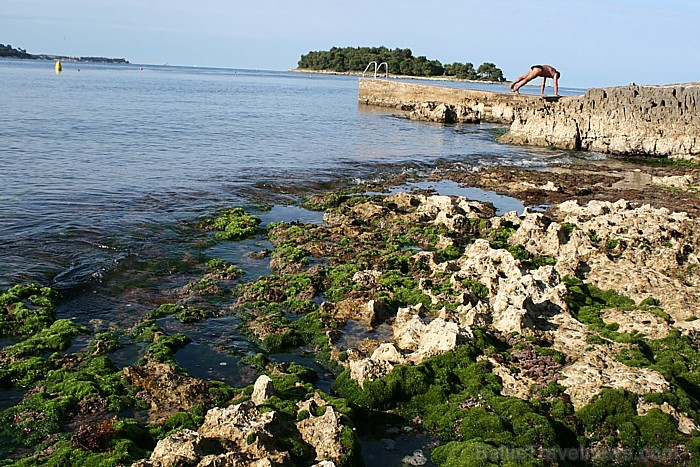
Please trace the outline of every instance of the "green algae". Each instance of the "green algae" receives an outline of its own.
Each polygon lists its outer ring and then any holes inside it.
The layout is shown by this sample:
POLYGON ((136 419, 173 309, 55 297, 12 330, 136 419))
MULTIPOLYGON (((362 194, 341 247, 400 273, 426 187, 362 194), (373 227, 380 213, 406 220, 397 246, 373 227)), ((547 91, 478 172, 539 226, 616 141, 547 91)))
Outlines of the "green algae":
POLYGON ((608 250, 615 250, 618 246, 620 244, 620 240, 619 239, 611 238, 607 238, 605 242, 605 245, 608 250))
POLYGON ((488 238, 490 243, 491 248, 498 249, 506 249, 510 246, 509 239, 516 233, 516 228, 512 224, 508 222, 504 222, 501 226, 495 229, 485 232, 485 238, 488 238))
POLYGON ((311 196, 303 204, 303 208, 314 211, 325 211, 331 208, 338 207, 340 204, 348 199, 348 195, 337 192, 327 192, 329 193, 318 194, 311 196))
POLYGON ((383 271, 383 272, 378 282, 381 288, 378 294, 378 298, 392 309, 397 310, 401 307, 416 305, 420 303, 427 307, 431 307, 432 303, 429 297, 422 292, 418 287, 418 281, 397 268, 383 271))
POLYGON ((92 355, 102 355, 111 353, 123 347, 123 344, 116 333, 110 332, 103 332, 95 334, 89 345, 88 352, 92 355))
POLYGON ((536 269, 542 266, 556 264, 556 258, 552 257, 540 256, 535 255, 529 251, 523 246, 519 244, 515 245, 510 244, 509 239, 515 234, 516 230, 510 223, 506 222, 503 225, 496 229, 484 232, 484 236, 489 239, 491 248, 498 249, 504 249, 511 253, 514 258, 520 261, 523 267, 529 270, 536 269))
POLYGON ((71 344, 72 338, 78 335, 87 333, 88 329, 84 326, 78 324, 68 319, 62 319, 54 322, 49 326, 40 330, 35 334, 18 343, 5 348, 0 351, 0 361, 12 361, 30 356, 36 356, 50 352, 55 352, 67 349, 71 344))
MULTIPOLYGON (((472 368, 477 356, 483 353, 481 348, 486 349, 494 345, 490 338, 477 330, 475 338, 471 343, 463 345, 453 351, 429 359, 419 365, 400 365, 387 375, 372 381, 366 381, 362 389, 350 376, 349 369, 337 376, 333 386, 334 391, 352 403, 370 409, 394 409, 401 403, 408 403, 408 408, 414 405, 417 411, 427 404, 433 405, 442 401, 438 394, 448 395, 460 381, 458 374, 469 373, 463 383, 468 385, 477 384, 476 388, 481 388, 481 375, 472 368), (417 396, 424 396, 431 399, 419 401, 417 396)), ((483 374, 493 382, 497 381, 495 376, 483 374)), ((486 362, 480 362, 478 368, 485 368, 486 362)))
POLYGON ((125 382, 121 373, 108 358, 76 356, 65 359, 56 356, 49 361, 49 367, 43 378, 36 381, 37 385, 20 403, 0 413, 1 429, 2 435, 13 442, 17 446, 32 446, 43 441, 54 434, 63 432, 63 424, 69 414, 80 409, 81 405, 93 405, 100 410, 108 411, 115 414, 136 405, 132 390, 125 382))
POLYGON ((42 287, 36 284, 15 285, 0 295, 0 336, 28 336, 41 330, 51 324, 55 320, 57 294, 48 287, 42 287))
POLYGON ((41 445, 47 445, 47 449, 24 458, 16 460, 0 460, 0 465, 9 465, 26 467, 41 466, 61 467, 66 466, 111 466, 130 465, 139 460, 148 456, 155 444, 155 440, 150 434, 147 428, 130 419, 117 420, 113 419, 106 419, 101 422, 80 426, 73 434, 65 433, 55 434, 56 440, 50 441, 41 445), (85 437, 89 442, 85 444, 85 437))
POLYGON ((273 259, 277 260, 278 264, 277 269, 283 270, 291 264, 296 264, 306 266, 310 263, 307 257, 308 253, 304 250, 300 248, 292 246, 282 246, 274 250, 272 254, 273 259))
POLYGON ((206 262, 205 266, 209 270, 215 274, 230 277, 237 277, 243 275, 244 271, 233 264, 225 260, 217 258, 215 258, 206 262))
POLYGON ((210 218, 206 219, 202 222, 202 226, 209 229, 216 230, 214 237, 219 240, 242 240, 255 235, 260 232, 259 225, 262 221, 258 216, 250 215, 246 214, 242 208, 233 208, 223 211, 217 218, 210 218))
POLYGON ((475 279, 466 279, 461 281, 464 286, 471 291, 478 300, 485 300, 489 295, 489 289, 479 281, 475 279))
POLYGON ((178 333, 178 334, 169 335, 161 334, 156 336, 153 341, 147 347, 146 358, 161 363, 175 363, 174 358, 175 352, 183 347, 192 340, 185 334, 178 333))
POLYGON ((170 315, 174 315, 177 319, 183 323, 191 323, 200 321, 205 319, 209 316, 208 312, 199 308, 172 304, 162 304, 157 309, 149 311, 146 316, 146 319, 153 320, 170 315))
POLYGON ((671 416, 656 409, 651 409, 645 416, 638 416, 636 407, 639 396, 624 390, 604 389, 591 403, 577 411, 576 415, 583 425, 585 432, 580 441, 586 443, 604 442, 608 447, 620 447, 630 449, 632 453, 637 454, 646 448, 670 448, 688 438, 677 431, 677 423, 671 416))
MULTIPOLYGON (((328 406, 320 406, 313 408, 314 414, 299 410, 296 403, 313 398, 315 394, 322 399, 339 413, 343 427, 340 436, 344 451, 336 465, 343 466, 363 466, 359 444, 359 440, 353 427, 354 410, 343 399, 330 396, 316 390, 312 384, 319 378, 314 371, 295 363, 291 363, 284 368, 284 374, 270 374, 276 394, 266 400, 260 408, 267 408, 277 411, 283 419, 289 421, 290 425, 311 416, 323 416, 328 406)), ((300 440, 297 430, 291 428, 277 440, 281 448, 289 451, 295 465, 309 465, 312 461, 314 454, 310 446, 300 440)))
POLYGON ((202 277, 190 281, 189 280, 185 287, 188 292, 198 295, 210 294, 215 295, 223 295, 224 293, 220 286, 220 282, 218 279, 211 277, 202 277))
MULTIPOLYGON (((503 352, 505 344, 476 329, 474 341, 445 354, 431 358, 418 365, 400 365, 387 375, 372 381, 365 381, 363 389, 344 371, 335 381, 333 389, 352 404, 366 409, 395 411, 407 420, 414 420, 446 444, 434 449, 432 459, 437 465, 484 465, 483 449, 475 451, 470 448, 476 445, 495 450, 506 449, 520 454, 537 465, 545 465, 544 460, 533 457, 533 453, 571 445, 575 437, 572 429, 556 419, 571 416, 573 409, 558 398, 562 389, 553 385, 548 395, 554 402, 527 401, 500 395, 502 388, 500 379, 492 373, 491 365, 486 361, 476 361, 479 355, 503 352)), ((499 462, 498 457, 493 457, 495 463, 499 462)))
POLYGON ((654 340, 641 339, 637 346, 623 351, 617 357, 621 362, 631 366, 649 368, 659 372, 670 384, 670 390, 658 395, 645 395, 646 400, 659 403, 667 402, 687 414, 696 421, 700 416, 700 373, 700 353, 696 338, 681 334, 677 329, 672 329, 666 337, 654 340))
POLYGON ((563 280, 567 287, 567 295, 565 299, 574 317, 596 331, 603 337, 617 342, 628 343, 636 343, 640 337, 636 332, 630 333, 619 333, 617 323, 607 324, 603 321, 601 314, 602 310, 610 308, 615 308, 623 310, 629 310, 638 308, 633 300, 612 290, 603 290, 577 279, 567 277, 563 280))
POLYGON ((147 456, 148 452, 138 446, 134 440, 119 438, 117 434, 108 440, 103 452, 95 452, 73 447, 72 441, 62 440, 51 447, 52 451, 48 456, 25 458, 14 462, 10 465, 20 467, 49 466, 47 467, 81 466, 87 467, 131 465, 136 461, 147 456))
POLYGON ((157 440, 163 439, 181 430, 186 429, 197 431, 203 422, 208 408, 201 404, 197 404, 188 411, 179 411, 172 414, 168 417, 164 423, 160 424, 151 424, 141 429, 147 430, 147 436, 157 440))
POLYGON ((344 299, 350 292, 359 288, 352 279, 355 274, 361 269, 356 265, 352 264, 340 264, 326 268, 325 273, 325 288, 324 293, 327 298, 334 302, 338 302, 344 299))
MULTIPOLYGON (((433 451, 433 461, 439 465, 468 465, 486 450, 494 453, 495 462, 503 463, 501 447, 522 454, 518 465, 542 465, 543 459, 533 457, 533 449, 576 448, 590 444, 578 431, 583 425, 560 386, 555 383, 540 389, 532 401, 503 397, 500 379, 493 375, 488 363, 474 360, 481 354, 501 355, 505 352, 504 344, 476 333, 483 345, 475 344, 436 359, 426 366, 399 366, 390 374, 359 388, 345 371, 337 379, 334 388, 349 407, 392 411, 428 429, 446 443, 433 451)), ((331 316, 323 314, 306 296, 320 297, 335 301, 353 297, 381 299, 393 308, 418 303, 432 306, 418 289, 418 280, 425 271, 410 261, 414 245, 436 252, 437 259, 444 261, 458 258, 464 245, 470 238, 460 238, 448 251, 436 251, 435 245, 442 232, 410 226, 396 227, 365 219, 353 223, 361 233, 354 237, 330 238, 321 227, 298 224, 273 224, 267 232, 277 249, 272 258, 281 266, 273 276, 244 285, 237 292, 242 305, 238 308, 247 325, 266 324, 275 331, 260 342, 267 352, 283 351, 305 346, 321 353, 328 352, 328 333, 339 325, 331 316), (356 271, 377 269, 383 273, 376 287, 360 286, 352 280, 356 271), (312 275, 306 271, 283 274, 281 270, 291 266, 305 268, 313 261, 323 266, 312 275), (323 244, 323 248, 308 248, 309 241, 323 244), (289 318, 289 312, 305 315, 299 320, 289 318)), ((590 326, 601 330, 601 335, 617 336, 616 329, 603 323, 599 312, 606 307, 635 307, 623 297, 581 284, 570 287, 576 317, 590 326)), ((281 411, 296 420, 320 414, 323 408, 304 413, 297 411, 295 401, 310 397, 315 379, 275 381, 275 386, 285 387, 268 401, 268 409, 281 411)), ((552 258, 537 258, 522 247, 509 245, 508 240, 515 230, 509 225, 492 234, 486 220, 475 220, 472 235, 492 240, 492 245, 507 249, 528 269, 554 263, 552 258)), ((627 425, 618 427, 626 440, 643 439, 652 431, 648 427, 667 429, 668 418, 649 412, 654 417, 634 421, 634 431, 627 425)), ((293 433, 287 433, 290 441, 286 445, 296 462, 308 461, 309 447, 294 440, 293 433)), ((179 413, 167 426, 172 427, 194 426, 195 420, 191 414, 179 413)), ((488 289, 477 281, 462 283, 480 299, 488 297, 488 289)), ((249 361, 259 370, 271 365, 263 353, 249 361)), ((590 433, 603 432, 612 425, 593 420, 590 433)), ((679 393, 673 391, 660 396, 678 405, 679 393)), ((640 365, 654 365, 647 354, 641 354, 640 365)), ((444 280, 438 287, 447 294, 454 292, 444 280)), ((658 439, 659 446, 675 440, 658 439)), ((639 306, 654 307, 653 302, 639 306)))

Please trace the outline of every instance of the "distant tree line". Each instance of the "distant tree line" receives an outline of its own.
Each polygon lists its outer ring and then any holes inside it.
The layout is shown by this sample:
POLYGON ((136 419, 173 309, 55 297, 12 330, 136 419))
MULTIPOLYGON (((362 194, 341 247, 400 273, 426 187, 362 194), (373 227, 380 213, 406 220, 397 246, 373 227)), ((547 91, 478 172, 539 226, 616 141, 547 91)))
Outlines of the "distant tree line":
POLYGON ((59 59, 62 60, 68 60, 80 62, 97 62, 116 63, 127 64, 130 62, 123 58, 91 57, 73 57, 42 54, 29 54, 26 50, 19 48, 16 49, 9 45, 0 44, 0 58, 36 59, 53 60, 59 59))
POLYGON ((32 55, 26 52, 27 51, 20 48, 16 49, 9 45, 0 44, 0 57, 13 58, 32 58, 32 55))
POLYGON ((386 62, 390 73, 403 75, 432 77, 441 76, 451 76, 461 79, 499 81, 505 81, 502 70, 492 63, 487 62, 482 64, 476 69, 472 63, 462 63, 456 62, 444 65, 438 60, 430 60, 423 56, 414 57, 410 49, 390 49, 382 47, 334 47, 327 51, 312 51, 302 56, 298 63, 299 68, 319 71, 324 70, 339 72, 362 72, 370 62, 375 61, 379 63, 386 62))

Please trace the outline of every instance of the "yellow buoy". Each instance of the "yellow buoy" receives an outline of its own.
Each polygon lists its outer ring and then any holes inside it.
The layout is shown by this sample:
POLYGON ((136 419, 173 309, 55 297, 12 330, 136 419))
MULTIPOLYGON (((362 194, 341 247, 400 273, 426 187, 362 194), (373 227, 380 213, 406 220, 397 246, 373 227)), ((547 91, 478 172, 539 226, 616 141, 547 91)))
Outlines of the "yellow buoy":
POLYGON ((62 65, 60 61, 61 60, 57 60, 55 65, 55 69, 56 73, 60 73, 62 70, 62 65))

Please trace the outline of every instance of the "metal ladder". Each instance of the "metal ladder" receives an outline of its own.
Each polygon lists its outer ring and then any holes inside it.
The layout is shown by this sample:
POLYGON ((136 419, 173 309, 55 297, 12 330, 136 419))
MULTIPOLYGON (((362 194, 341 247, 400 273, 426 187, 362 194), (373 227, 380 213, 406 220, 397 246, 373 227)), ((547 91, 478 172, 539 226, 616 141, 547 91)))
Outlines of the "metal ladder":
POLYGON ((367 72, 374 63, 374 76, 372 76, 376 79, 379 71, 380 71, 383 65, 385 68, 384 79, 388 79, 388 66, 387 62, 382 62, 378 64, 376 61, 371 61, 367 66, 363 72, 361 77, 365 78, 367 72))

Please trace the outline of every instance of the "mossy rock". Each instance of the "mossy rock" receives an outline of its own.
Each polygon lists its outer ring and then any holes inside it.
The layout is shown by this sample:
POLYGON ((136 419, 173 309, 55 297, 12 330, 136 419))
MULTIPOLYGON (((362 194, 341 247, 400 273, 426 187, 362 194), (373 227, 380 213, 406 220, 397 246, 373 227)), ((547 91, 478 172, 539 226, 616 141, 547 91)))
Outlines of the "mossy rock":
POLYGON ((0 336, 29 336, 49 326, 55 319, 57 294, 48 287, 42 287, 36 284, 16 285, 0 295, 0 336))
POLYGON ((12 440, 15 446, 33 446, 56 434, 63 433, 70 415, 82 410, 116 414, 136 406, 136 401, 133 396, 133 390, 123 380, 121 371, 106 357, 67 356, 63 357, 58 356, 48 362, 48 369, 41 379, 36 379, 34 389, 18 404, 0 413, 0 433, 6 440, 12 440))
POLYGON ((211 219, 207 219, 203 222, 203 226, 217 231, 214 235, 217 240, 242 240, 250 237, 260 232, 259 225, 262 221, 258 216, 250 215, 246 214, 242 208, 234 208, 223 211, 218 217, 211 219))
POLYGON ((663 449, 672 448, 687 437, 681 434, 677 428, 677 422, 668 414, 662 412, 658 409, 651 409, 645 416, 638 416, 636 407, 638 395, 622 390, 604 389, 592 402, 576 412, 576 416, 583 424, 586 434, 585 438, 581 440, 584 444, 593 441, 604 441, 612 447, 618 446, 629 449, 637 454, 646 448, 663 449))
POLYGON ((40 330, 30 337, 18 343, 5 348, 0 351, 0 361, 7 359, 16 360, 20 358, 31 356, 38 356, 50 352, 62 351, 68 348, 71 344, 72 338, 78 335, 87 333, 88 329, 84 326, 76 323, 68 319, 63 319, 53 322, 50 326, 40 330))

